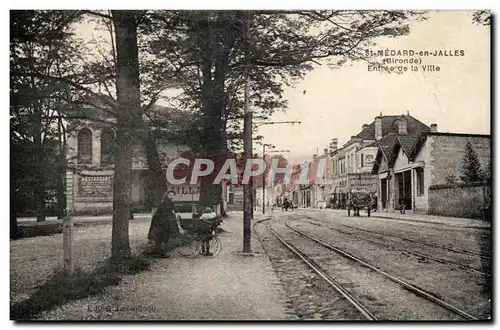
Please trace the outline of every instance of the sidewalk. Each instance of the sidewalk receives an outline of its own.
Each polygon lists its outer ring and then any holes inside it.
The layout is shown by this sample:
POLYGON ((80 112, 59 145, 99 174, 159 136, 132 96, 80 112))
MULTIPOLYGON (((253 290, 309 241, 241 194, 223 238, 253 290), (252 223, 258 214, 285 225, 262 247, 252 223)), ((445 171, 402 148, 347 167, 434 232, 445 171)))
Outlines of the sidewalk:
MULTIPOLYGON (((105 295, 75 301, 41 315, 41 319, 48 320, 260 320, 280 320, 295 319, 294 315, 287 311, 284 291, 275 273, 269 260, 256 236, 252 235, 252 249, 256 256, 243 256, 236 253, 242 250, 242 238, 243 224, 241 212, 230 212, 230 218, 224 220, 222 227, 226 230, 219 236, 222 242, 222 251, 216 258, 199 256, 193 259, 184 258, 173 252, 171 259, 155 259, 150 270, 136 275, 124 277, 121 285, 108 288, 105 295)), ((254 222, 262 216, 257 216, 254 222)))
POLYGON ((489 228, 491 227, 490 223, 482 220, 462 218, 439 216, 423 214, 416 214, 408 213, 402 214, 398 212, 375 212, 371 214, 373 217, 389 219, 393 219, 410 221, 425 222, 429 223, 442 224, 452 226, 468 228, 489 228))
MULTIPOLYGON (((408 213, 402 214, 398 211, 392 212, 379 211, 371 213, 371 217, 406 221, 427 223, 443 225, 466 228, 483 228, 487 229, 491 228, 491 223, 481 220, 464 218, 460 218, 441 216, 422 214, 408 213)), ((324 212, 330 212, 347 216, 347 210, 331 209, 323 209, 323 210, 312 208, 300 208, 297 210, 312 210, 324 212)))

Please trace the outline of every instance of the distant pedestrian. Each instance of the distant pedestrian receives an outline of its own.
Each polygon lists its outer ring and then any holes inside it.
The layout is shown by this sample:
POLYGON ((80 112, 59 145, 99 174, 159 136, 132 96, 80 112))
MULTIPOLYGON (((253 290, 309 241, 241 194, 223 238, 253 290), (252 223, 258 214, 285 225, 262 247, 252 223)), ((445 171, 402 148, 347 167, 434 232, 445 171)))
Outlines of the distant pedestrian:
POLYGON ((166 250, 172 229, 176 229, 176 215, 175 215, 173 198, 175 195, 175 191, 170 191, 165 193, 152 219, 148 235, 148 239, 154 241, 154 247, 152 253, 155 256, 168 258, 169 256, 166 252, 166 250))
POLYGON ((400 199, 400 212, 401 214, 405 214, 406 206, 406 197, 405 199, 404 197, 400 199))

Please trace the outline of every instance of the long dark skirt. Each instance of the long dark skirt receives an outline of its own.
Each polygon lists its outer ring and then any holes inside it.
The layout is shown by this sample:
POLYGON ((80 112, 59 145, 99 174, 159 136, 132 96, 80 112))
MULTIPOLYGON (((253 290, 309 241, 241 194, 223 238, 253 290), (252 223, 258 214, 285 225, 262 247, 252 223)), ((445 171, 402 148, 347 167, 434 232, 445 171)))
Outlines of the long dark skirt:
POLYGON ((170 233, 173 222, 170 216, 161 211, 163 210, 158 210, 153 217, 148 234, 148 239, 155 241, 167 241, 171 233, 170 233))

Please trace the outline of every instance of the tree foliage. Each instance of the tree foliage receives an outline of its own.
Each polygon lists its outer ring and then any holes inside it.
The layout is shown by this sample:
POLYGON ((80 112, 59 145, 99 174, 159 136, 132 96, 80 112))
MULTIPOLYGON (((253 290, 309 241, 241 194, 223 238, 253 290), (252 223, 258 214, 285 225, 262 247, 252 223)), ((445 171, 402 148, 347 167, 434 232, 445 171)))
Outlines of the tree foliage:
MULTIPOLYGON (((249 55, 251 88, 250 101, 254 116, 265 120, 276 111, 287 109, 287 103, 284 97, 285 88, 292 85, 321 62, 336 68, 350 61, 363 60, 371 61, 367 51, 378 37, 394 37, 407 34, 409 30, 408 23, 411 19, 421 19, 421 13, 405 11, 258 11, 248 13, 240 11, 150 11, 145 14, 143 28, 148 37, 144 39, 143 48, 165 74, 166 79, 175 79, 182 92, 175 100, 182 107, 201 115, 203 128, 199 148, 207 158, 214 159, 227 159, 227 148, 238 146, 237 139, 230 138, 241 134, 244 101, 242 92, 245 75, 245 54, 244 21, 250 16, 250 51, 249 55)), ((202 189, 202 196, 206 195, 202 189)))
POLYGON ((488 26, 491 25, 491 11, 487 10, 482 10, 478 11, 474 11, 472 14, 472 19, 475 24, 480 25, 488 26))
POLYGON ((61 160, 55 160, 63 156, 62 143, 56 155, 50 145, 63 140, 64 125, 59 119, 61 110, 66 107, 68 92, 66 86, 54 80, 44 78, 69 74, 76 68, 79 53, 75 43, 71 42, 72 31, 69 25, 78 19, 74 12, 66 11, 45 11, 17 10, 11 11, 10 56, 10 90, 11 144, 12 192, 11 199, 14 203, 11 212, 15 214, 27 213, 36 204, 37 219, 42 222, 45 218, 45 206, 48 192, 55 187, 59 191, 58 198, 61 203, 63 187, 61 168, 61 160), (51 166, 55 162, 58 166, 51 166))
POLYGON ((482 181, 483 175, 481 169, 481 165, 478 156, 469 140, 465 145, 465 149, 462 161, 461 177, 460 175, 461 180, 467 183, 473 183, 482 181))

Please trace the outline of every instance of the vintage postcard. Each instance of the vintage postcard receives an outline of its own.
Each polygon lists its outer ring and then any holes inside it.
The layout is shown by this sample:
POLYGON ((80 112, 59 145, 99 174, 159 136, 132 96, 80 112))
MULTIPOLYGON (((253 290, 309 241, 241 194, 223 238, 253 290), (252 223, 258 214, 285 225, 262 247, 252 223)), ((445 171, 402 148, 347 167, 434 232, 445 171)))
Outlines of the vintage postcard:
POLYGON ((205 321, 490 321, 492 317, 492 287, 491 12, 487 10, 139 10, 10 10, 10 318, 14 321, 122 320, 205 321))

